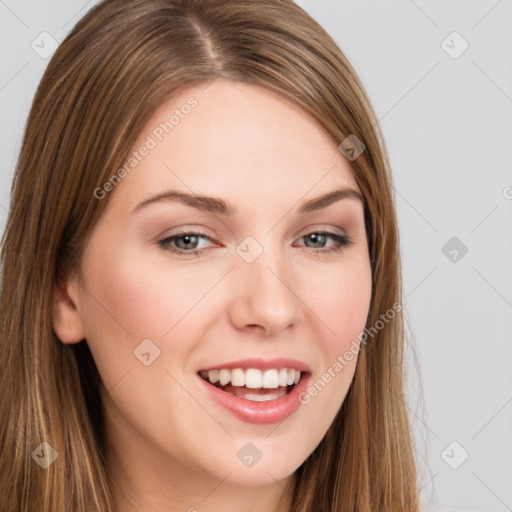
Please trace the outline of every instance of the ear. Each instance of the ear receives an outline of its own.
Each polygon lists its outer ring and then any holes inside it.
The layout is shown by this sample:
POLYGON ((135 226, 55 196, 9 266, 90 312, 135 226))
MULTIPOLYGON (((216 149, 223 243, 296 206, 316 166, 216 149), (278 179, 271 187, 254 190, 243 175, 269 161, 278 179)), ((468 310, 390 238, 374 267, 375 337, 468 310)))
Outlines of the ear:
POLYGON ((58 283, 54 291, 52 313, 52 322, 53 328, 58 337, 63 343, 68 344, 78 343, 85 338, 82 320, 78 308, 77 282, 73 279, 67 278, 62 278, 58 283))

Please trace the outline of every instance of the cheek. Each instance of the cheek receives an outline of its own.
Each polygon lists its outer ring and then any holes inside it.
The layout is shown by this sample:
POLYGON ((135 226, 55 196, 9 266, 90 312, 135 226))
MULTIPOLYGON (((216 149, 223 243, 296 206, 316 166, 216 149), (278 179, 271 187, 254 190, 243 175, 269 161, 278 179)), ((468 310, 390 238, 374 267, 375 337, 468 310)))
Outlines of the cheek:
POLYGON ((102 265, 98 272, 90 271, 89 284, 102 307, 93 307, 95 313, 105 320, 105 325, 111 326, 114 331, 130 335, 133 340, 148 338, 161 339, 194 307, 208 288, 208 284, 192 267, 186 268, 167 267, 161 258, 158 262, 139 252, 132 250, 118 250, 115 256, 102 265))
POLYGON ((304 446, 313 446, 317 444, 331 425, 342 404, 351 385, 356 367, 360 342, 358 336, 365 328, 370 305, 372 287, 370 262, 359 253, 353 260, 348 259, 320 274, 309 296, 308 303, 315 316, 315 324, 324 334, 318 337, 317 347, 321 355, 321 364, 318 371, 311 379, 308 386, 299 398, 309 417, 315 417, 314 425, 303 435, 308 439, 304 442, 304 446))
MULTIPOLYGON (((189 274, 163 267, 161 262, 153 264, 147 254, 143 258, 141 253, 133 248, 96 243, 84 257, 83 271, 87 278, 83 300, 82 315, 86 338, 106 388, 110 389, 129 371, 131 376, 123 382, 123 386, 128 386, 127 382, 145 382, 154 378, 155 372, 144 372, 149 368, 136 359, 138 346, 148 347, 140 344, 145 340, 151 340, 150 349, 159 355, 149 367, 155 369, 167 364, 169 360, 169 342, 182 326, 188 325, 186 315, 200 296, 198 289, 199 283, 189 274)), ((185 359, 187 344, 173 344, 173 360, 181 361, 185 359)), ((190 330, 187 334, 193 336, 190 330)))
POLYGON ((121 243, 107 246, 97 242, 84 259, 84 271, 88 277, 87 283, 88 293, 84 294, 87 307, 85 318, 87 340, 99 370, 107 387, 116 382, 130 369, 132 379, 140 374, 142 379, 148 379, 147 368, 136 359, 139 347, 150 347, 158 356, 149 367, 153 368, 166 368, 181 375, 191 353, 207 331, 207 324, 215 317, 204 310, 215 293, 207 294, 222 273, 218 268, 199 271, 197 266, 191 265, 176 266, 167 261, 165 254, 140 250, 134 247, 123 247, 121 243), (157 348, 147 342, 141 345, 148 338, 157 348))
POLYGON ((361 257, 344 263, 323 272, 316 281, 317 283, 313 291, 306 295, 311 308, 325 327, 323 340, 324 350, 328 356, 333 357, 345 350, 357 336, 364 330, 370 306, 372 287, 370 262, 367 258, 361 257))

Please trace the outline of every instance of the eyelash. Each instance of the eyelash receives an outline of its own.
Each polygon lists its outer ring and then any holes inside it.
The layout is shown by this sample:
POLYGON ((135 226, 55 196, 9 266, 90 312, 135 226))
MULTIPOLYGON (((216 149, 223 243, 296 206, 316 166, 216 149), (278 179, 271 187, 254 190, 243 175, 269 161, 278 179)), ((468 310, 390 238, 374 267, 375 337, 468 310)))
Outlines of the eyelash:
MULTIPOLYGON (((189 256, 191 255, 200 256, 205 249, 197 249, 189 251, 178 249, 170 245, 171 242, 177 239, 192 235, 193 236, 205 238, 211 240, 206 234, 198 232, 183 232, 164 238, 157 243, 166 251, 181 256, 189 256)), ((326 254, 327 253, 341 252, 347 247, 353 244, 355 242, 349 236, 342 232, 314 231, 303 236, 299 239, 302 239, 312 235, 325 235, 334 240, 334 244, 330 249, 324 250, 320 249, 314 252, 326 254)))

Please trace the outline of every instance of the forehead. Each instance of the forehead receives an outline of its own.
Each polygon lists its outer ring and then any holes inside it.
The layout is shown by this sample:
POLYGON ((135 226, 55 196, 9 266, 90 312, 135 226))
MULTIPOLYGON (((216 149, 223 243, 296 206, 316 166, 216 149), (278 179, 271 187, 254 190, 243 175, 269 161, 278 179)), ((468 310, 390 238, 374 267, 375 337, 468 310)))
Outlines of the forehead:
POLYGON ((317 195, 340 185, 358 188, 350 166, 338 149, 337 145, 319 124, 300 108, 277 94, 259 86, 220 79, 184 90, 168 99, 157 108, 139 134, 130 154, 138 152, 138 161, 122 184, 124 193, 139 197, 160 192, 168 188, 177 188, 185 192, 210 195, 224 195, 237 205, 245 197, 263 197, 269 201, 287 196, 294 202, 307 195, 317 195))

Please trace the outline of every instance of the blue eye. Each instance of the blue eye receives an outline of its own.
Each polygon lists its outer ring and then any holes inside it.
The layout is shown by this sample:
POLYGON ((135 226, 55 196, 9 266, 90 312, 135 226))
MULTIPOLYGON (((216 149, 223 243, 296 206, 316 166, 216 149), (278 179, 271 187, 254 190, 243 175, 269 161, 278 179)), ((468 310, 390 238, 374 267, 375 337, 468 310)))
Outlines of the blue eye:
POLYGON ((202 251, 201 249, 197 250, 197 245, 199 238, 204 238, 210 240, 208 236, 202 233, 190 232, 185 233, 180 233, 166 238, 158 242, 163 249, 169 251, 174 254, 183 255, 200 255, 202 251), (182 245, 183 248, 177 248, 170 244, 181 242, 177 245, 182 245), (185 243, 181 243, 182 240, 185 243))
POLYGON ((340 252, 346 247, 353 243, 349 236, 345 234, 340 234, 329 232, 322 231, 318 232, 311 233, 300 238, 302 239, 306 239, 315 243, 324 243, 327 239, 331 238, 334 242, 332 246, 328 249, 319 252, 327 253, 334 252, 332 251, 340 252))
MULTIPOLYGON (((198 242, 201 238, 212 241, 209 237, 203 233, 195 232, 183 232, 164 238, 157 243, 165 250, 181 256, 189 256, 191 255, 198 256, 202 255, 204 248, 197 249, 198 242)), ((304 240, 311 241, 315 244, 323 245, 328 239, 333 239, 333 244, 327 249, 321 249, 313 252, 323 253, 340 252, 346 247, 354 243, 352 239, 340 230, 339 233, 325 231, 313 232, 303 236, 299 239, 304 240)), ((310 248, 316 249, 319 247, 311 247, 310 248)))

